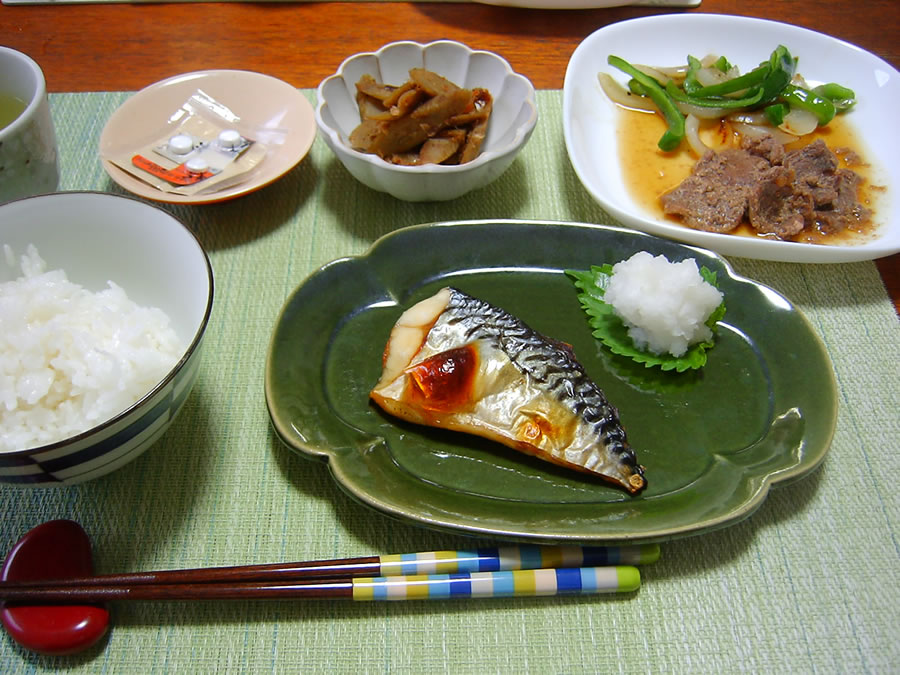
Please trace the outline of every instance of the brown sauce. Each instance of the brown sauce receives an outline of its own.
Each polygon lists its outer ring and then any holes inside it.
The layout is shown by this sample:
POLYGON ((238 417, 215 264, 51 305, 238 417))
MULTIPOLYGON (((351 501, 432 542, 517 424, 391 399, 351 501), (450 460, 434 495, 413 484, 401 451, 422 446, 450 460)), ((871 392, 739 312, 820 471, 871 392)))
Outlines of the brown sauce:
MULTIPOLYGON (((664 120, 657 114, 631 110, 619 109, 620 121, 617 127, 619 158, 626 184, 633 198, 656 217, 680 225, 680 219, 664 214, 658 198, 675 187, 689 176, 697 158, 689 149, 686 142, 675 152, 667 153, 660 151, 656 144, 666 128, 664 120)), ((837 233, 826 235, 816 231, 802 231, 791 240, 812 243, 845 245, 863 243, 872 239, 878 227, 878 201, 886 188, 876 183, 873 167, 867 163, 865 149, 846 119, 838 116, 826 126, 786 147, 789 151, 821 138, 840 159, 842 166, 852 169, 863 178, 858 195, 858 201, 872 212, 872 217, 867 221, 837 233), (857 161, 851 164, 839 150, 849 148, 857 155, 857 161)), ((701 127, 700 136, 709 148, 718 149, 739 145, 739 136, 725 123, 706 123, 701 127)), ((773 238, 773 235, 761 235, 745 222, 730 234, 741 236, 773 238)))

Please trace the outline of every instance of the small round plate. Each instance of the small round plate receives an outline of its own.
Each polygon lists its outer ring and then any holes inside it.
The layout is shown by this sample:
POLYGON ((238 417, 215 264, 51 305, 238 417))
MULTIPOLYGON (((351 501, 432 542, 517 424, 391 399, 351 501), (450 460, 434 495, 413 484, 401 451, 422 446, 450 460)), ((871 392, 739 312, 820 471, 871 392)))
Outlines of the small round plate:
POLYGON ((170 203, 197 204, 225 201, 254 191, 275 181, 297 165, 307 154, 316 136, 316 125, 312 106, 299 90, 282 80, 256 72, 237 70, 206 70, 177 75, 144 88, 125 101, 111 116, 101 134, 100 153, 103 167, 114 182, 130 192, 152 200, 170 203), (282 145, 272 145, 256 173, 247 181, 222 190, 200 195, 181 195, 160 191, 120 168, 105 158, 109 153, 132 139, 141 139, 152 135, 197 89, 201 89, 211 97, 228 107, 246 123, 252 126, 277 128, 287 130, 282 145))

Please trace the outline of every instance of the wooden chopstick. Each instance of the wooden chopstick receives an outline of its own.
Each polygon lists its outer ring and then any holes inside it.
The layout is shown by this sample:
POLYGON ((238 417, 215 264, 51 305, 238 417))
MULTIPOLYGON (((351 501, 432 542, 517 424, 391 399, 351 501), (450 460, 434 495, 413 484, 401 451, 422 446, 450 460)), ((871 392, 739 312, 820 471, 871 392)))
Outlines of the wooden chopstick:
POLYGON ((293 583, 265 582, 155 584, 89 586, 36 586, 24 588, 5 588, 0 592, 4 605, 36 605, 95 604, 113 601, 170 600, 343 598, 360 601, 575 595, 636 591, 640 586, 640 572, 634 565, 551 569, 527 569, 447 574, 365 577, 342 579, 307 580, 293 583))
POLYGON ((46 586, 133 586, 149 584, 187 584, 248 582, 252 581, 293 582, 312 579, 338 579, 347 578, 529 569, 649 564, 659 558, 659 546, 654 544, 617 547, 575 546, 547 546, 527 545, 479 548, 471 551, 443 551, 311 561, 126 573, 74 578, 30 580, 0 582, 0 601, 7 589, 46 586))
POLYGON ((95 604, 113 601, 144 600, 191 600, 214 599, 264 599, 280 597, 346 597, 352 594, 352 578, 341 580, 311 580, 292 582, 226 582, 204 583, 139 583, 135 585, 107 583, 102 585, 91 584, 77 585, 48 584, 22 586, 18 588, 4 587, 0 593, 3 603, 11 604, 95 604))
POLYGON ((160 600, 307 597, 350 597, 356 599, 405 599, 409 597, 444 597, 448 595, 483 597, 574 592, 613 592, 635 588, 635 565, 655 562, 659 555, 659 546, 650 544, 621 547, 536 546, 528 545, 477 549, 473 551, 445 551, 300 562, 142 572, 50 580, 45 579, 0 582, 0 601, 7 603, 93 603, 120 600, 160 600), (510 579, 519 581, 517 589, 509 589, 510 579), (535 593, 527 592, 534 585, 535 593))
POLYGON ((15 589, 36 588, 51 585, 58 587, 100 587, 225 583, 256 582, 299 582, 307 580, 364 577, 378 576, 380 572, 379 557, 363 557, 350 559, 266 564, 124 573, 68 578, 0 582, 0 600, 7 590, 15 589))

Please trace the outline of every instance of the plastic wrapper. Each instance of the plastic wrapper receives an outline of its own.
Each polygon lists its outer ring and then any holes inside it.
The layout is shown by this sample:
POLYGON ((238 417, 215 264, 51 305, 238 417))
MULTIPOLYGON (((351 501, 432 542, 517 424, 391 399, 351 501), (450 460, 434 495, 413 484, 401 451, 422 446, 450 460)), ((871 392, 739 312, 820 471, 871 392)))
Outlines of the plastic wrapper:
POLYGON ((162 192, 186 195, 207 194, 226 189, 252 179, 271 147, 284 142, 285 131, 281 129, 257 127, 244 123, 236 113, 203 91, 198 89, 152 133, 108 152, 103 158, 162 192))

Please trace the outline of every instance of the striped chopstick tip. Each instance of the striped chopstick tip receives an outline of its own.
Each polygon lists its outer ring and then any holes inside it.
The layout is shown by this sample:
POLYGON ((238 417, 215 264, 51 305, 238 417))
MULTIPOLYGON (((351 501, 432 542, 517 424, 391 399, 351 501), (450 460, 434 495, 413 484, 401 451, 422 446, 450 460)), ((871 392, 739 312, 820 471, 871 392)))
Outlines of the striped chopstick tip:
POLYGON ((632 592, 640 588, 641 580, 639 569, 633 566, 608 566, 575 568, 506 570, 487 572, 461 572, 448 574, 388 576, 353 579, 352 599, 359 601, 370 601, 426 599, 520 597, 632 592))
POLYGON ((639 569, 633 566, 617 566, 616 570, 618 582, 618 592, 633 592, 638 590, 641 585, 641 577, 639 569))
POLYGON ((437 551, 406 554, 379 555, 381 576, 486 572, 526 569, 590 567, 651 564, 659 560, 660 550, 658 543, 621 546, 553 546, 525 545, 482 548, 470 551, 437 551))

